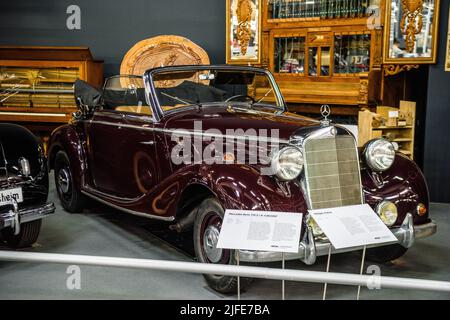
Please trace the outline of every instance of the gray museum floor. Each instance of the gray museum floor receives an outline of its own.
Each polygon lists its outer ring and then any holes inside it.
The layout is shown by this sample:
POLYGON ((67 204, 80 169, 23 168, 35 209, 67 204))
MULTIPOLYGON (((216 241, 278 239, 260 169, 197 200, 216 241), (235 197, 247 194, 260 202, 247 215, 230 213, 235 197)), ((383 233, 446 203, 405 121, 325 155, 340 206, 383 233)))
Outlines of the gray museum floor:
MULTIPOLYGON (((182 273, 87 266, 81 266, 81 289, 68 290, 66 285, 67 277, 67 265, 36 263, 0 262, 0 299, 233 299, 237 296, 225 296, 214 292, 208 288, 201 275, 182 273)), ((150 232, 155 229, 139 219, 94 203, 81 214, 69 214, 62 209, 57 198, 55 190, 51 187, 49 200, 55 202, 57 209, 54 215, 45 219, 38 242, 32 247, 23 251, 75 254, 181 261, 193 261, 189 248, 182 250, 176 246, 178 240, 162 241, 160 232, 150 232)), ((450 281, 450 204, 440 204, 434 203, 431 207, 431 215, 438 224, 438 233, 432 237, 418 241, 403 257, 391 263, 379 265, 382 275, 391 276, 450 281)), ((362 287, 360 299, 450 299, 450 294, 427 291, 393 289, 371 290, 362 287)), ((281 281, 256 279, 247 291, 241 295, 241 299, 281 299, 281 281)), ((286 299, 322 299, 323 284, 286 282, 286 299)), ((332 256, 331 272, 359 273, 361 253, 346 253, 332 256)), ((353 286, 329 285, 327 299, 355 299, 358 288, 353 286)), ((326 266, 326 257, 321 257, 314 266, 307 266, 298 261, 290 261, 286 263, 286 268, 306 270, 324 271, 326 266)), ((261 266, 281 267, 281 263, 269 263, 261 266)), ((8 248, 0 246, 0 250, 8 248)))

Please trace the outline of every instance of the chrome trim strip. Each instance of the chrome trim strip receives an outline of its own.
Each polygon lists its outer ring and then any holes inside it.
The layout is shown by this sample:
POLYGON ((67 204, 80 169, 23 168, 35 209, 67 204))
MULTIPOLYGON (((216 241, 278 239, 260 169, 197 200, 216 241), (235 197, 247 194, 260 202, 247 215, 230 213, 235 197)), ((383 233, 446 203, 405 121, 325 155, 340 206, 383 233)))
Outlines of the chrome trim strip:
POLYGON ((84 190, 81 190, 82 193, 87 196, 95 200, 113 208, 127 213, 142 217, 159 220, 165 221, 169 221, 170 222, 175 220, 175 217, 163 217, 149 214, 141 212, 123 208, 119 206, 112 204, 96 196, 89 193, 84 190))
POLYGON ((102 196, 107 198, 111 198, 119 202, 130 204, 137 201, 143 197, 129 198, 125 198, 117 196, 111 195, 107 193, 97 190, 89 186, 84 185, 83 187, 82 185, 82 191, 84 191, 90 194, 92 194, 98 197, 98 196, 102 196))
POLYGON ((254 136, 244 135, 240 136, 236 135, 220 135, 209 133, 179 129, 165 129, 149 127, 145 127, 127 124, 120 124, 103 121, 90 120, 90 124, 99 124, 113 126, 121 128, 128 128, 146 131, 152 131, 166 133, 175 133, 179 135, 191 135, 195 136, 221 138, 230 139, 245 140, 254 141, 269 142, 285 144, 290 144, 289 140, 281 139, 273 139, 265 137, 254 136))

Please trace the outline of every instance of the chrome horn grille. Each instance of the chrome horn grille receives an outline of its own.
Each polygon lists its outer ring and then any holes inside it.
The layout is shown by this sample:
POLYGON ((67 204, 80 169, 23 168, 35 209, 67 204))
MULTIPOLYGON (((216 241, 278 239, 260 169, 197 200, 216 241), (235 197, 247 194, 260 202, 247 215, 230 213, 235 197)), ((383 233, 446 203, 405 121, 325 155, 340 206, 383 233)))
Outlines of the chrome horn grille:
POLYGON ((308 195, 311 209, 316 209, 343 206, 361 204, 362 200, 360 171, 357 148, 354 140, 352 136, 342 135, 343 136, 307 139, 304 144, 305 158, 305 175, 308 195))

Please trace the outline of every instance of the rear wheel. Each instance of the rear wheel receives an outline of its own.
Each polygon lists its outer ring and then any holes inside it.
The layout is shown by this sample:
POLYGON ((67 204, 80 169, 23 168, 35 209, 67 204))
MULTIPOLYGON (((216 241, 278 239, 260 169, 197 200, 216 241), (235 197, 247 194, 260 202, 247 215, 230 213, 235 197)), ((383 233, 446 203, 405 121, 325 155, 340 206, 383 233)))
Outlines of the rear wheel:
MULTIPOLYGON (((206 198, 200 205, 197 214, 194 226, 194 247, 197 259, 203 263, 228 264, 233 265, 237 264, 234 250, 222 249, 216 247, 224 214, 224 210, 218 201, 213 198, 206 198)), ((232 276, 214 275, 204 274, 203 276, 211 288, 221 293, 235 293, 237 290, 237 277, 232 276)), ((252 279, 240 277, 240 287, 241 291, 245 291, 252 279)))
POLYGON ((41 219, 36 220, 21 224, 20 227, 20 231, 18 235, 14 235, 13 229, 9 228, 2 231, 3 240, 11 247, 18 249, 22 248, 29 247, 36 242, 40 232, 41 226, 41 219))
POLYGON ((55 184, 58 195, 62 205, 65 210, 69 212, 74 213, 82 211, 85 205, 86 201, 85 197, 81 193, 77 188, 73 180, 72 175, 70 168, 70 164, 69 159, 67 155, 64 151, 59 151, 56 155, 55 159, 54 172, 55 184))
POLYGON ((389 245, 385 246, 367 249, 366 255, 368 260, 375 262, 382 263, 391 261, 401 257, 406 253, 408 249, 398 244, 389 245))

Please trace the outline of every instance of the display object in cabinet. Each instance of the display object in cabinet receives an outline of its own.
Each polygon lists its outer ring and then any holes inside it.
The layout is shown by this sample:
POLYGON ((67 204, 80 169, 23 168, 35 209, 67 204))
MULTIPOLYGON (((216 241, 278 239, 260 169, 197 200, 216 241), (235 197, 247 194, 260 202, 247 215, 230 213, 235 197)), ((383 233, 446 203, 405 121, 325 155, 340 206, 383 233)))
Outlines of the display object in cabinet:
POLYGON ((286 73, 303 74, 305 65, 305 37, 278 37, 274 39, 274 72, 279 73, 286 73))
POLYGON ((227 22, 226 39, 226 60, 228 64, 251 63, 260 63, 261 23, 261 2, 264 0, 227 0, 226 5, 227 14, 226 15, 227 22))
POLYGON ((411 101, 400 101, 400 107, 397 108, 382 106, 377 107, 375 113, 368 110, 362 111, 359 112, 358 121, 358 142, 359 146, 363 146, 369 140, 382 137, 391 141, 397 147, 398 151, 413 159, 414 155, 414 145, 415 123, 416 103, 411 101))
POLYGON ((439 15, 439 0, 386 0, 386 12, 384 32, 384 63, 402 64, 436 63, 437 30, 439 15))
POLYGON ((334 38, 335 42, 334 51, 334 74, 352 74, 365 72, 369 72, 370 66, 370 34, 364 33, 362 34, 354 34, 350 35, 336 34, 334 38))
POLYGON ((362 17, 370 15, 370 5, 376 4, 379 2, 375 0, 305 0, 301 1, 297 0, 271 0, 269 3, 269 19, 284 19, 307 18, 318 18, 322 19, 333 18, 343 18, 362 17))
POLYGON ((73 85, 76 79, 82 79, 95 86, 101 87, 103 80, 103 63, 93 59, 89 49, 85 47, 44 47, 22 46, 18 47, 6 46, 0 46, 0 121, 16 123, 23 125, 42 138, 44 145, 52 130, 63 123, 67 123, 71 118, 72 112, 76 111, 76 102, 73 95, 74 90, 73 85))

